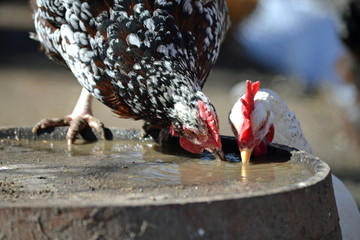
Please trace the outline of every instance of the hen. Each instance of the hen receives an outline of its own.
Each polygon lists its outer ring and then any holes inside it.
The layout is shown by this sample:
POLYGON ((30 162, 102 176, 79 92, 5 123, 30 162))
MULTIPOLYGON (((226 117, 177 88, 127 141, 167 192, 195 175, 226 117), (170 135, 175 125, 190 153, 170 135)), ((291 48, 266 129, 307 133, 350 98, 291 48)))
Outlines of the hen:
POLYGON ((40 42, 45 53, 51 59, 70 69, 84 89, 73 113, 63 119, 51 120, 43 120, 34 127, 34 131, 51 126, 70 125, 67 136, 69 143, 73 142, 80 129, 87 124, 101 130, 103 128, 102 123, 91 116, 91 100, 93 96, 112 109, 115 113, 124 118, 142 119, 153 128, 169 130, 170 134, 180 136, 180 143, 183 148, 193 153, 201 153, 205 148, 218 158, 224 159, 219 136, 219 121, 214 107, 202 90, 209 73, 217 58, 221 42, 230 24, 225 0, 103 0, 93 1, 71 0, 31 0, 36 31, 33 37, 40 42))
MULTIPOLYGON (((243 163, 248 163, 252 152, 256 155, 261 155, 266 154, 266 143, 272 142, 289 146, 312 153, 312 149, 306 140, 301 130, 299 122, 296 118, 295 114, 291 112, 284 101, 274 92, 268 89, 259 89, 260 82, 251 83, 251 81, 246 81, 246 93, 234 105, 229 115, 229 120, 237 140, 243 163)), ((336 176, 332 175, 333 184, 335 197, 340 218, 340 223, 343 239, 357 239, 360 235, 360 214, 355 202, 351 194, 340 180, 336 176)))

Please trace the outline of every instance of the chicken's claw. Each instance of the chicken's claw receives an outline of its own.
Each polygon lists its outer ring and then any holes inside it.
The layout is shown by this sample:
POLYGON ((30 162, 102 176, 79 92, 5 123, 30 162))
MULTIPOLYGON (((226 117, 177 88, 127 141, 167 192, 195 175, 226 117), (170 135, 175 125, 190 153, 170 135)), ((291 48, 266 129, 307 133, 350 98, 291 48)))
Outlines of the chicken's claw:
POLYGON ((66 136, 67 143, 70 145, 74 143, 77 136, 84 128, 88 126, 95 129, 97 133, 98 132, 102 139, 105 139, 105 129, 104 125, 101 121, 90 115, 86 114, 87 115, 82 115, 71 117, 70 115, 63 118, 44 119, 40 121, 33 127, 32 131, 35 133, 40 129, 44 129, 52 127, 69 126, 66 136))

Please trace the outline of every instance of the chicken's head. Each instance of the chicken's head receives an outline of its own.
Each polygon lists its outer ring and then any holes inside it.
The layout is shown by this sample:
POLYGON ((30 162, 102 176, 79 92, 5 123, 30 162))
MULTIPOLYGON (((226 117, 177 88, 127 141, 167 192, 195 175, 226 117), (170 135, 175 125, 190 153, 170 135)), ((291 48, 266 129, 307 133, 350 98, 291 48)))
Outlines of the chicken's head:
POLYGON ((234 105, 229 115, 229 121, 237 141, 241 155, 242 162, 245 163, 249 162, 252 152, 256 156, 266 154, 267 150, 266 143, 272 141, 274 136, 273 113, 268 110, 266 103, 260 99, 254 99, 260 87, 260 81, 253 83, 248 80, 246 83, 246 92, 234 105))
POLYGON ((214 107, 209 101, 197 100, 195 107, 189 109, 180 103, 176 104, 177 112, 179 121, 174 123, 170 127, 170 133, 174 136, 180 136, 180 145, 186 150, 192 153, 198 154, 202 153, 205 149, 207 150, 218 159, 225 160, 225 156, 222 150, 222 146, 219 134, 219 121, 214 107))

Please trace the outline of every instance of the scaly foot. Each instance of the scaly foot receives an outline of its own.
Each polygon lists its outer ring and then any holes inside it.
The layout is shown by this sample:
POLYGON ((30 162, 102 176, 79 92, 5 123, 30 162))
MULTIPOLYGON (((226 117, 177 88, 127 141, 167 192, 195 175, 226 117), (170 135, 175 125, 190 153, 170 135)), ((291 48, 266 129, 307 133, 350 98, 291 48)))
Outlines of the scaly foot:
POLYGON ((69 126, 66 136, 67 142, 69 144, 73 144, 79 132, 83 130, 87 126, 93 128, 100 134, 103 139, 105 139, 104 124, 99 120, 93 117, 92 115, 87 114, 85 115, 80 115, 73 117, 69 115, 64 118, 43 119, 34 126, 32 130, 35 133, 39 129, 45 129, 50 127, 69 126))
POLYGON ((66 137, 68 144, 73 144, 79 132, 87 126, 93 128, 100 134, 103 139, 105 138, 104 124, 100 121, 92 116, 91 103, 92 97, 90 93, 85 89, 83 89, 76 105, 72 114, 69 115, 64 118, 44 119, 39 122, 34 126, 32 131, 35 133, 38 129, 45 129, 50 127, 69 126, 69 128, 66 137))

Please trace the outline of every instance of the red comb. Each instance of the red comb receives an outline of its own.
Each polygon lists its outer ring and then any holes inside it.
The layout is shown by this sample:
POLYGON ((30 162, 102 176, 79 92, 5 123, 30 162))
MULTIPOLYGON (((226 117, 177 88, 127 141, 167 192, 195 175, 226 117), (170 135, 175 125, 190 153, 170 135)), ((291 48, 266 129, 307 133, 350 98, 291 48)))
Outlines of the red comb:
POLYGON ((242 101, 243 106, 242 110, 245 117, 245 118, 250 119, 250 115, 254 108, 254 98, 259 89, 260 85, 260 82, 258 81, 254 83, 253 83, 249 80, 247 80, 246 83, 246 90, 245 97, 240 99, 241 103, 242 101))
POLYGON ((241 138, 239 138, 243 141, 248 142, 253 138, 252 133, 250 122, 250 116, 254 108, 254 98, 259 89, 260 85, 260 82, 258 81, 254 83, 253 84, 250 80, 246 80, 246 91, 245 96, 244 98, 240 98, 240 100, 243 105, 242 104, 242 109, 244 117, 244 121, 240 131, 241 133, 241 138))
POLYGON ((221 143, 218 130, 216 126, 215 125, 215 121, 214 116, 211 112, 207 107, 203 101, 199 100, 198 102, 200 118, 207 124, 210 133, 213 137, 217 145, 221 148, 221 143))

